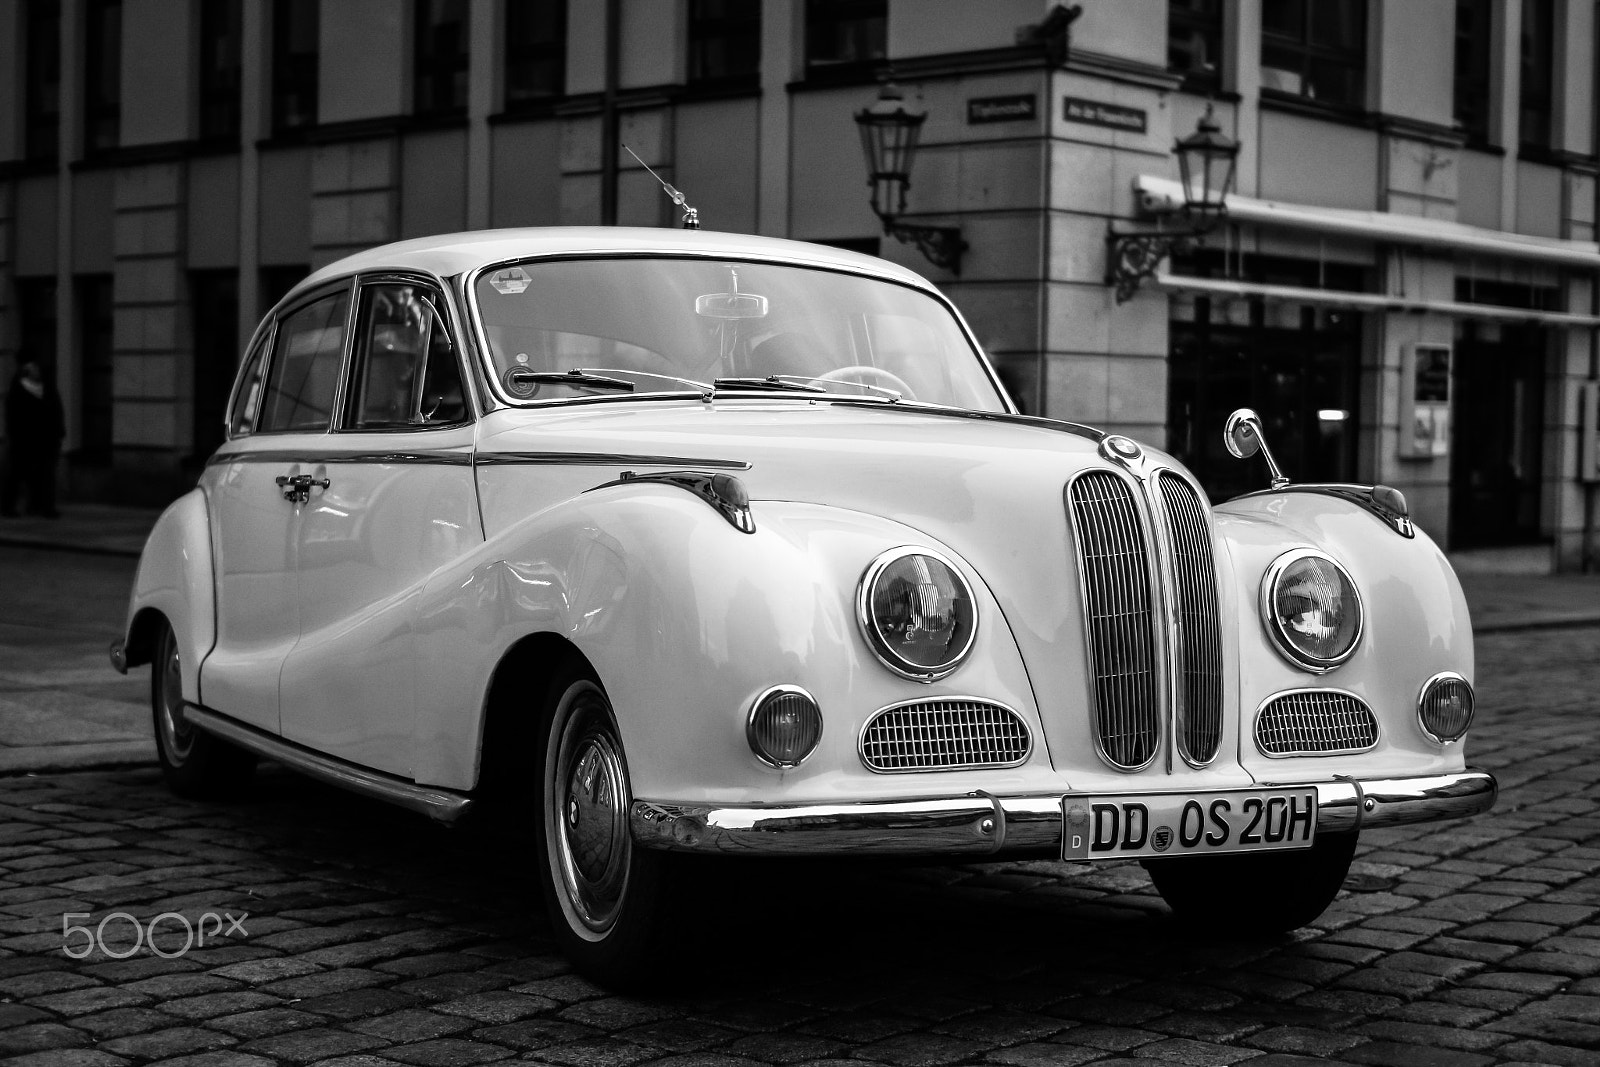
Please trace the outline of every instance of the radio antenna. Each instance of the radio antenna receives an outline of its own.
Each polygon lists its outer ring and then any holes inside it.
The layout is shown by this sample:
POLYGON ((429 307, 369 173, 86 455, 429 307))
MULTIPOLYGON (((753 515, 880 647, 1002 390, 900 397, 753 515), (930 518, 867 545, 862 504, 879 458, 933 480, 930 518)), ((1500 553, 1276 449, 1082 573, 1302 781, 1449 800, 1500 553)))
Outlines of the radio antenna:
POLYGON ((682 228, 699 230, 700 226, 697 209, 687 203, 685 195, 663 179, 626 144, 622 144, 623 149, 655 178, 675 205, 683 207, 682 228))

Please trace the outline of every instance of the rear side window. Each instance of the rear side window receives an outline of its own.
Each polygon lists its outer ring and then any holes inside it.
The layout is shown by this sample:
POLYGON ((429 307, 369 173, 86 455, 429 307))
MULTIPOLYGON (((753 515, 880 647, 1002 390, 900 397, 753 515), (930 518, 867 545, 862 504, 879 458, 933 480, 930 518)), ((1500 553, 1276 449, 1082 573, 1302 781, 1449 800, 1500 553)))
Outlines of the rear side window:
POLYGON ((345 426, 363 430, 398 429, 445 425, 462 421, 467 415, 461 376, 442 311, 442 294, 427 285, 401 282, 387 282, 363 287, 355 344, 356 367, 348 399, 345 426))
POLYGON ((256 430, 264 432, 294 430, 325 430, 329 427, 342 358, 345 328, 349 307, 348 293, 341 292, 307 304, 282 319, 277 330, 256 430))

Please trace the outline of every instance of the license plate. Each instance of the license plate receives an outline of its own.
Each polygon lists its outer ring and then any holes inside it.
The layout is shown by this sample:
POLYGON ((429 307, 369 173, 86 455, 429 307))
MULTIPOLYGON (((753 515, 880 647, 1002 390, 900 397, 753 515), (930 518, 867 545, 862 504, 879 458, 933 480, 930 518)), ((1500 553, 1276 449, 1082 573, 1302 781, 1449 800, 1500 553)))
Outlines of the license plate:
POLYGON ((1295 849, 1312 845, 1317 821, 1317 793, 1314 787, 1250 790, 1194 794, 1140 794, 1063 797, 1063 859, 1069 861, 1100 860, 1295 849))

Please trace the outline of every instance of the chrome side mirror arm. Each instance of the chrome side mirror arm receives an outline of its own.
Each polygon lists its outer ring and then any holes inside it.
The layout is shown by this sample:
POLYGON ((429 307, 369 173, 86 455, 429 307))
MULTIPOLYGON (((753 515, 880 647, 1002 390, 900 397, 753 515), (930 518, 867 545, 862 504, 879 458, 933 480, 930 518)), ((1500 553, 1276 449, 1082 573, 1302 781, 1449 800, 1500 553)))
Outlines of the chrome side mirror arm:
POLYGON ((1260 451, 1268 466, 1271 488, 1275 490, 1288 485, 1290 481, 1281 471, 1266 442, 1259 417, 1253 409, 1242 408, 1234 411, 1227 420, 1224 436, 1224 443, 1230 454, 1239 459, 1247 458, 1260 451))

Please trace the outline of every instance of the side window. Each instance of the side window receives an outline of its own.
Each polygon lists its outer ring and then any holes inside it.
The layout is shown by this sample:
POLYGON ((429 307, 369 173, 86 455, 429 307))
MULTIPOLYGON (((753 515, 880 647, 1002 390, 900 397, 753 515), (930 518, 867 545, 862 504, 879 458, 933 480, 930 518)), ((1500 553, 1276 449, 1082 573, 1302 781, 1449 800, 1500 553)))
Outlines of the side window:
POLYGON ((233 407, 228 416, 228 436, 232 438, 248 434, 254 430, 259 413, 262 388, 262 373, 265 353, 267 349, 266 338, 271 334, 265 334, 247 354, 233 400, 233 407))
POLYGON ((323 430, 329 426, 342 356, 344 330, 348 314, 349 296, 343 292, 310 303, 283 318, 279 323, 264 389, 264 399, 257 427, 258 431, 323 430))
POLYGON ((445 425, 462 421, 467 413, 461 376, 442 311, 443 297, 436 289, 418 284, 391 282, 363 287, 356 339, 356 363, 345 423, 351 429, 373 430, 445 425))

